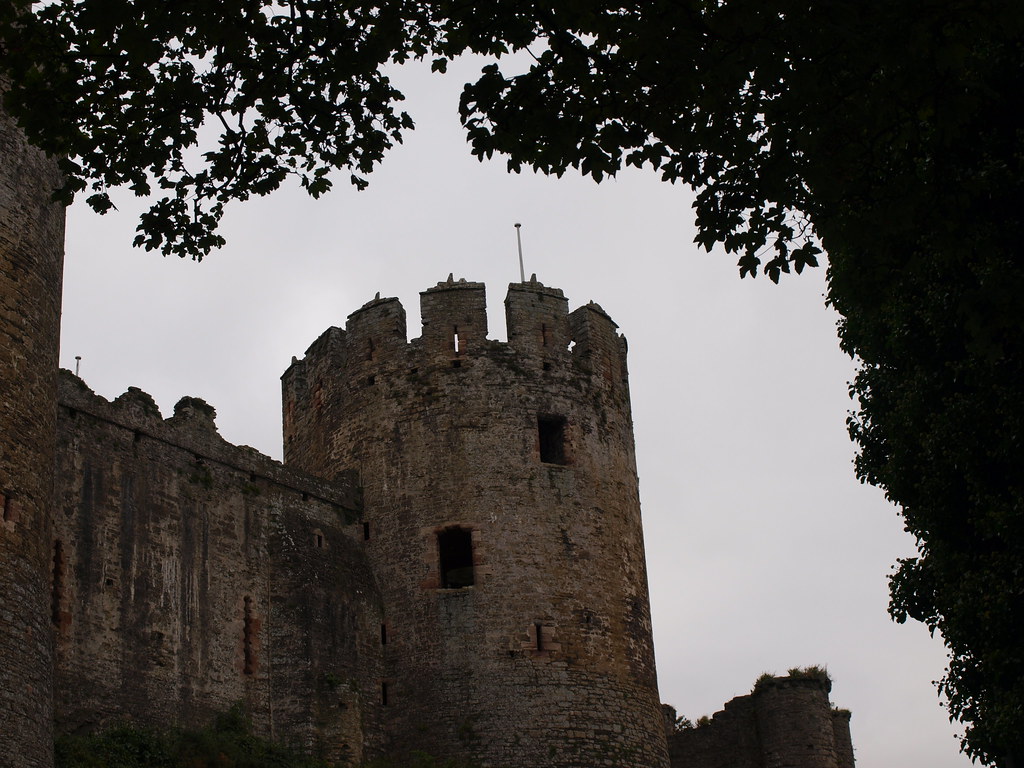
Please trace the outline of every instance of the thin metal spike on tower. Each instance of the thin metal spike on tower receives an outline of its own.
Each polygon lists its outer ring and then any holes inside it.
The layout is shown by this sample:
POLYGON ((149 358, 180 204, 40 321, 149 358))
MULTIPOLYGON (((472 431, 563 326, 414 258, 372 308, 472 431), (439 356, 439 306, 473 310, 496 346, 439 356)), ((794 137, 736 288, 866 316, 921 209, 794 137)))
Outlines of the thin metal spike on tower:
POLYGON ((517 239, 518 252, 521 282, 526 283, 521 240, 521 223, 515 223, 517 239))

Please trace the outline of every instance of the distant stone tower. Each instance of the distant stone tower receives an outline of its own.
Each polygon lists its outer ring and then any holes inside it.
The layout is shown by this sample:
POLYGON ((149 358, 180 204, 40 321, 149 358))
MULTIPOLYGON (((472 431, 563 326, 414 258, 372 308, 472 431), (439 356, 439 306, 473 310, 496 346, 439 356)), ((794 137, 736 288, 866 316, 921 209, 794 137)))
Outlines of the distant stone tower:
POLYGON ((484 284, 450 280, 421 293, 422 337, 407 343, 405 312, 397 298, 375 299, 350 316, 345 329, 331 328, 283 375, 285 462, 328 479, 346 468, 357 469, 364 489, 364 543, 383 598, 385 621, 380 628, 387 672, 379 685, 390 752, 397 756, 414 749, 491 766, 660 768, 669 764, 655 672, 626 366, 626 345, 610 318, 594 303, 569 313, 563 293, 534 281, 510 285, 506 303, 508 343, 488 340, 484 284))
MULTIPOLYGON (((33 768, 52 764, 52 675, 53 653, 50 589, 53 554, 51 497, 56 436, 57 363, 63 255, 64 209, 49 198, 61 181, 54 162, 29 144, 9 116, 0 108, 0 764, 6 768, 33 768)), ((6 87, 0 81, 0 100, 6 87)))

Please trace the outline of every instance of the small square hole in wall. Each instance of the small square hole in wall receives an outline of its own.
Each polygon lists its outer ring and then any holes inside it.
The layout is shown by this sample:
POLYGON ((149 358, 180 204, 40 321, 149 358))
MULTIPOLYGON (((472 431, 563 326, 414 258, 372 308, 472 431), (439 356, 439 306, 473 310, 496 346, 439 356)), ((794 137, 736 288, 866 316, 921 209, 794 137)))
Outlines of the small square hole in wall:
POLYGON ((375 383, 376 379, 374 375, 372 375, 366 378, 366 386, 371 386, 375 385, 375 383))
POLYGON ((552 364, 549 362, 544 362, 543 365, 543 370, 546 371, 550 371, 552 368, 552 364))
POLYGON ((451 364, 452 369, 453 368, 461 368, 462 366, 462 361, 460 360, 453 360, 451 364))
POLYGON ((566 427, 567 421, 564 416, 538 415, 538 431, 540 459, 543 463, 562 465, 568 464, 566 445, 566 427))

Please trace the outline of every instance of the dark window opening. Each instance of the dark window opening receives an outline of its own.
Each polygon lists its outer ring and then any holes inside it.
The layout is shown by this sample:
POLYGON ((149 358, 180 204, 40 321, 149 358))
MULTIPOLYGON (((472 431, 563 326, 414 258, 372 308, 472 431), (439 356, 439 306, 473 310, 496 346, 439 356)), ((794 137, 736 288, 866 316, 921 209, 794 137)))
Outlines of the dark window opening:
POLYGON ((386 645, 388 641, 387 632, 387 626, 383 622, 380 626, 380 637, 381 645, 386 645))
POLYGON ((543 365, 543 370, 546 371, 550 371, 553 365, 549 362, 544 362, 543 365))
POLYGON ((372 375, 366 378, 366 386, 371 386, 375 385, 375 377, 376 376, 372 375))
POLYGON ((564 465, 568 463, 566 453, 565 439, 566 425, 566 418, 561 416, 538 416, 538 432, 539 438, 540 460, 545 463, 564 465))
POLYGON ((388 701, 389 687, 387 682, 381 682, 381 702, 382 706, 388 706, 388 701))
POLYGON ((412 375, 414 375, 418 373, 418 367, 411 367, 408 372, 412 375))
POLYGON ((54 551, 52 567, 51 612, 52 621, 55 626, 60 627, 61 611, 64 588, 64 550, 62 542, 58 539, 54 544, 54 551))
POLYGON ((451 366, 454 368, 461 368, 462 362, 461 360, 453 360, 451 366))
POLYGON ((247 595, 244 599, 243 634, 243 645, 244 661, 243 670, 245 675, 251 675, 255 673, 256 667, 255 636, 256 627, 252 607, 252 598, 247 595))
POLYGON ((546 324, 542 324, 541 329, 541 334, 542 346, 549 346, 550 334, 548 327, 546 325, 546 324))
POLYGON ((543 637, 542 626, 540 623, 535 623, 536 645, 535 649, 538 651, 544 651, 543 641, 543 637))
POLYGON ((374 344, 372 339, 369 339, 367 345, 367 355, 366 359, 371 362, 374 358, 374 352, 375 354, 374 344))
POLYGON ((370 522, 363 522, 363 540, 370 540, 370 522))
POLYGON ((301 498, 303 502, 308 502, 309 498, 309 494, 306 492, 301 493, 301 498))
POLYGON ((438 533, 438 544, 440 565, 441 587, 447 589, 455 589, 473 586, 474 580, 472 541, 471 531, 465 528, 454 527, 445 529, 438 533))
POLYGON ((323 548, 324 544, 324 537, 322 533, 316 531, 315 536, 315 544, 317 548, 323 548))
POLYGON ((142 438, 142 433, 138 430, 134 430, 133 435, 133 443, 137 443, 141 442, 142 438))
POLYGON ((10 492, 5 492, 3 499, 3 508, 2 513, 4 522, 10 522, 14 521, 15 512, 14 507, 15 504, 14 499, 10 492))

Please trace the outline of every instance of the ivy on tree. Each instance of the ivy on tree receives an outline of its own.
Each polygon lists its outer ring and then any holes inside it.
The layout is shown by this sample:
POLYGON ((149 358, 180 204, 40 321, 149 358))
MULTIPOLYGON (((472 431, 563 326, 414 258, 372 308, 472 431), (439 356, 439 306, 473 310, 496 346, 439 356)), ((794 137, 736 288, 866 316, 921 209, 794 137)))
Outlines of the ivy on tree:
POLYGON ((919 555, 901 561, 891 580, 893 618, 921 620, 942 634, 950 663, 940 687, 952 717, 965 724, 964 749, 981 762, 1011 768, 1024 764, 1024 317, 1020 310, 1024 287, 1024 134, 1017 113, 1024 82, 1024 4, 1010 0, 648 0, 642 3, 499 0, 490 3, 202 0, 62 0, 18 16, 19 3, 0 12, 1 62, 13 84, 6 103, 36 144, 65 159, 64 200, 83 190, 94 209, 106 210, 112 186, 163 196, 141 220, 136 244, 198 259, 223 242, 215 229, 226 202, 272 191, 293 175, 316 197, 331 188, 331 170, 346 169, 357 186, 412 123, 385 71, 386 65, 427 57, 442 72, 451 58, 469 51, 494 57, 462 95, 460 113, 476 156, 504 155, 511 171, 527 166, 558 176, 573 168, 599 181, 632 164, 694 187, 698 244, 736 254, 741 274, 775 279, 817 265, 822 249, 828 252, 828 302, 840 312, 840 345, 860 363, 851 391, 859 406, 848 422, 859 449, 856 472, 898 504, 919 555), (525 49, 534 57, 528 71, 505 72, 500 56, 525 49), (216 149, 199 153, 198 140, 217 134, 216 149))

